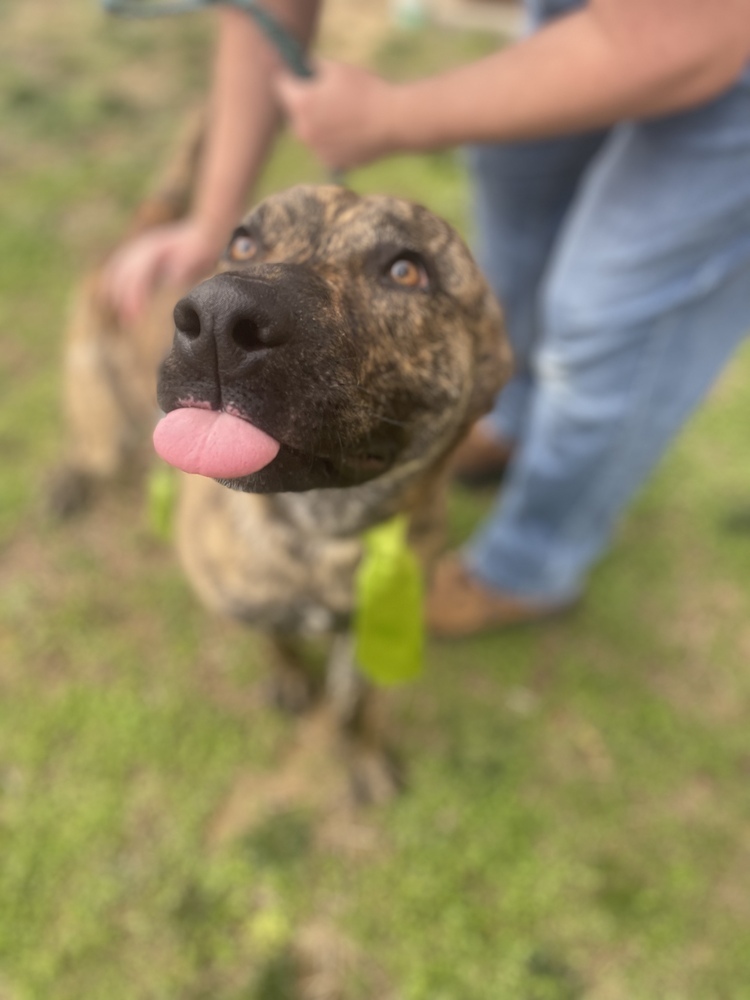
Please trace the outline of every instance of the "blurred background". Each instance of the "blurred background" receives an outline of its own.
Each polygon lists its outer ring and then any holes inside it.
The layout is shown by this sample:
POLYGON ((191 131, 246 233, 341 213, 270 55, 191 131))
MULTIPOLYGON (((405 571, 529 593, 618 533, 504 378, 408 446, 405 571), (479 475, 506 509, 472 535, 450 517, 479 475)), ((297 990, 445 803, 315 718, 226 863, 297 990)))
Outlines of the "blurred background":
MULTIPOLYGON (((263 664, 253 635, 205 614, 186 587, 170 548, 150 527, 143 484, 123 484, 82 517, 56 524, 44 507, 50 472, 60 458, 62 335, 71 292, 80 276, 114 243, 205 87, 214 24, 210 12, 143 24, 103 16, 94 0, 3 0, 0 12, 0 1000, 657 1000, 735 1000, 750 996, 750 592, 749 352, 742 351, 632 510, 577 615, 544 627, 452 644, 431 643, 424 679, 390 695, 394 730, 409 768, 409 790, 389 807, 356 812, 347 805, 316 724, 281 720, 262 705, 263 664)), ((333 0, 323 26, 320 50, 398 78, 430 72, 491 51, 517 28, 515 5, 488 0, 435 0, 430 4, 333 0)), ((392 192, 421 200, 470 235, 468 196, 460 154, 392 159, 350 176, 355 189, 392 192)), ((265 191, 324 177, 307 153, 285 139, 267 173, 265 191)), ((451 542, 466 536, 493 498, 456 489, 451 499, 451 542)))

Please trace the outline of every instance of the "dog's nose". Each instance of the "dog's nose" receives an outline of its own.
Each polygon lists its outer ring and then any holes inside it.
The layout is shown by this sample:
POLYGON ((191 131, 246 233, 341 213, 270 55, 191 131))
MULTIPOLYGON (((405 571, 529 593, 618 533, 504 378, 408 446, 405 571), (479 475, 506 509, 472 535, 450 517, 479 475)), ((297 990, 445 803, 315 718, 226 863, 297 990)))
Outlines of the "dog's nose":
POLYGON ((174 319, 177 339, 193 353, 202 349, 216 350, 219 355, 238 349, 242 352, 250 353, 275 347, 287 342, 292 337, 293 327, 283 300, 272 282, 262 278, 252 278, 223 273, 203 282, 177 303, 174 309, 174 319))

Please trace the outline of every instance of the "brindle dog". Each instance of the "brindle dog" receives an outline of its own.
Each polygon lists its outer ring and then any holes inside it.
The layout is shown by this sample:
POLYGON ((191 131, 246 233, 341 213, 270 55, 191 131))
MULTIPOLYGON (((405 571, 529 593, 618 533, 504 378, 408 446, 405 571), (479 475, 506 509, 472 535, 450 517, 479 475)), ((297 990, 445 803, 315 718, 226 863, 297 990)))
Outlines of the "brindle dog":
MULTIPOLYGON (((443 502, 450 454, 473 422, 489 408, 510 367, 500 309, 463 242, 450 226, 419 205, 386 196, 361 197, 339 186, 299 186, 261 202, 236 230, 218 274, 196 287, 176 305, 174 341, 159 374, 158 401, 164 412, 188 405, 230 410, 281 443, 277 456, 261 470, 219 482, 199 476, 182 475, 177 516, 177 547, 188 578, 206 606, 266 631, 275 661, 275 701, 297 712, 318 692, 299 643, 311 634, 332 637, 325 687, 343 738, 356 794, 361 799, 383 799, 393 790, 397 777, 386 753, 373 690, 356 669, 351 638, 355 575, 362 553, 362 531, 401 512, 409 517, 409 539, 427 569, 440 546, 443 502)), ((89 364, 89 380, 113 412, 125 397, 132 411, 133 392, 122 388, 122 374, 132 382, 133 365, 102 349, 101 338, 88 345, 88 358, 107 356, 106 364, 89 364)), ((88 464, 79 421, 75 468, 66 480, 80 482, 117 465, 124 448, 88 464)), ((71 352, 83 359, 79 328, 71 352)), ((154 345, 149 344, 144 370, 150 365, 154 345)), ((92 417, 84 424, 97 433, 92 417)))

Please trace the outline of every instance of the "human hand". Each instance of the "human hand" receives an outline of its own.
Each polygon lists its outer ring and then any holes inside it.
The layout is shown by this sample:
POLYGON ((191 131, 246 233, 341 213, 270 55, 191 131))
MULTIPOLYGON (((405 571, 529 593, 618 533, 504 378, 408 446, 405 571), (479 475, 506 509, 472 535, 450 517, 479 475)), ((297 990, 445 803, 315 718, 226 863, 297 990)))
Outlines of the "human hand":
POLYGON ((280 73, 275 80, 276 93, 288 117, 290 125, 297 138, 312 149, 326 167, 332 170, 344 170, 361 165, 396 151, 400 147, 393 128, 398 87, 365 70, 321 59, 315 63, 315 77, 303 80, 286 73, 280 73))
POLYGON ((107 261, 101 274, 100 291, 123 323, 132 324, 141 317, 148 304, 149 299, 158 287, 166 285, 179 286, 190 285, 209 273, 224 247, 224 238, 204 227, 195 219, 189 218, 145 231, 120 247, 107 261))

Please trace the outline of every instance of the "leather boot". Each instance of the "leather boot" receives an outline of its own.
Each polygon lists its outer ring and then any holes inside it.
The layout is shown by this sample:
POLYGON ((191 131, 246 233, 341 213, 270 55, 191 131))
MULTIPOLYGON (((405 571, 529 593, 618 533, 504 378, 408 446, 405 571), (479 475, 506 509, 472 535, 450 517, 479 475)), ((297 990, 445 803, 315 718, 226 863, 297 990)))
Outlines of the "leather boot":
POLYGON ((525 601, 513 595, 492 589, 470 576, 456 554, 450 554, 438 562, 426 602, 426 622, 429 633, 438 638, 461 638, 514 625, 542 621, 567 611, 572 607, 572 602, 547 604, 525 601))
POLYGON ((481 421, 474 425, 453 454, 451 467, 454 479, 468 487, 478 487, 499 484, 506 470, 513 452, 513 445, 509 442, 492 436, 484 427, 481 421))

